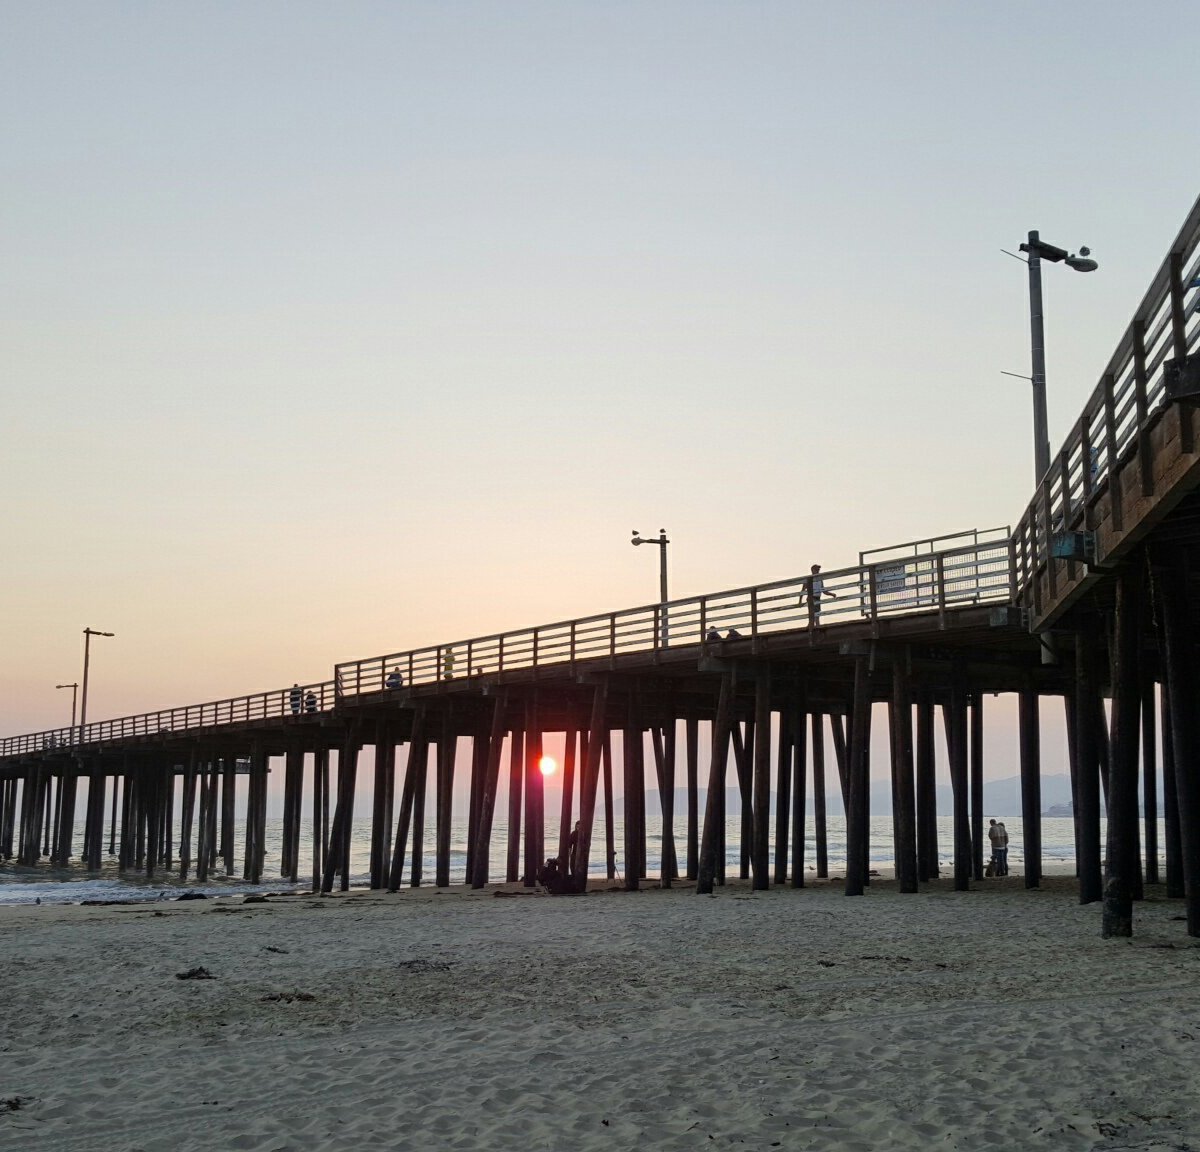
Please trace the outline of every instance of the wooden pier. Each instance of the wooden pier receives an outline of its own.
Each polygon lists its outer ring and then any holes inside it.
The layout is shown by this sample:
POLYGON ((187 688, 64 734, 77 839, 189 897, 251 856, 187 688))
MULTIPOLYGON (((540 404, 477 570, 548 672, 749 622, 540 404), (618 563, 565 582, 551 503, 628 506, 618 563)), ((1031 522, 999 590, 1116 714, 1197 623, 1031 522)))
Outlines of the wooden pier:
POLYGON ((562 862, 566 888, 581 886, 594 858, 632 890, 647 882, 645 790, 657 789, 663 816, 662 886, 685 874, 703 894, 724 881, 726 784, 741 791, 741 872, 758 888, 827 876, 825 768, 833 761, 847 817, 846 894, 861 894, 869 884, 868 789, 873 705, 887 705, 896 861, 900 890, 913 893, 939 873, 933 762, 937 727, 943 731, 953 789, 953 884, 962 891, 984 877, 983 734, 988 695, 1018 696, 1026 887, 1041 882, 1039 710, 1061 706, 1068 719, 1080 901, 1102 901, 1105 934, 1128 934, 1145 883, 1158 883, 1158 764, 1162 760, 1167 894, 1186 898, 1189 934, 1200 937, 1200 737, 1196 722, 1200 552, 1200 453, 1197 448, 1200 233, 1200 200, 1190 213, 1088 403, 1016 528, 873 552, 869 562, 823 575, 825 599, 809 576, 338 664, 329 681, 0 740, 0 854, 30 866, 78 859, 94 870, 114 854, 123 870, 206 879, 214 868, 258 884, 265 878, 267 779, 272 768, 283 777, 282 880, 346 889, 360 752, 374 748, 370 884, 382 890, 421 884, 427 827, 433 838, 436 886, 449 884, 455 781, 466 774, 467 878, 476 888, 501 879, 533 886, 547 855, 562 862), (563 803, 547 820, 538 759, 548 733, 565 739, 563 803), (503 823, 508 842, 503 878, 489 870, 494 834, 503 823), (805 859, 804 819, 809 795, 815 813, 816 859, 805 859), (73 842, 80 781, 87 781, 83 843, 73 842), (245 801, 242 860, 233 858, 239 787, 245 801), (303 828, 312 830, 312 876, 299 876, 303 828), (507 772, 508 811, 496 812, 502 772, 507 772), (699 795, 701 754, 708 758, 708 794, 699 795), (1101 845, 1101 795, 1107 802, 1107 844, 1101 845), (677 784, 686 794, 686 812, 673 810, 677 784))

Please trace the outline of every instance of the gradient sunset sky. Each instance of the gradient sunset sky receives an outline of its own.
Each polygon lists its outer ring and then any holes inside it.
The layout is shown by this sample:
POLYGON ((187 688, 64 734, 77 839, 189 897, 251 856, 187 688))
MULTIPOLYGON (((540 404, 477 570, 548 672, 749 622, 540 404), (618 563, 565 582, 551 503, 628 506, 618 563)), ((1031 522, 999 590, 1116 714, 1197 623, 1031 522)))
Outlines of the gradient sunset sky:
POLYGON ((1045 276, 1051 442, 1056 448, 1095 382, 1196 194, 1200 126, 1192 5, 1180 3, 0 3, 2 511, 5 563, 0 612, 0 734, 65 725, 71 700, 53 685, 80 678, 84 626, 117 633, 93 645, 92 720, 328 678, 334 662, 649 602, 657 597, 657 550, 629 547, 630 529, 670 533, 671 593, 678 597, 854 564, 859 550, 951 531, 1016 523, 1033 487, 1029 386, 1000 372, 1029 373, 1027 274, 1009 256, 1032 227, 1063 248, 1089 244, 1101 270, 1087 277, 1049 266, 1045 276))

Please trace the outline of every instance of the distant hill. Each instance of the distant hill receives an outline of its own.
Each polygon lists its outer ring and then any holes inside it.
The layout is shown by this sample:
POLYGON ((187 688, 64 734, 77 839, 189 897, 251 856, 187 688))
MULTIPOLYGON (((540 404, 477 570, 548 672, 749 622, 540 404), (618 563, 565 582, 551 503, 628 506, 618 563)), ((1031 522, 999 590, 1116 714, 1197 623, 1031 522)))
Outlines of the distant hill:
MULTIPOLYGON (((1008 818, 1020 817, 1021 812, 1020 778, 1015 776, 997 780, 984 780, 984 810, 987 817, 1008 818)), ((1043 810, 1071 805, 1070 777, 1064 773, 1041 777, 1041 802, 1043 810)), ((871 780, 870 801, 871 811, 878 814, 891 814, 891 790, 889 780, 871 780)), ((949 784, 941 784, 936 789, 938 815, 950 817, 953 813, 953 793, 949 784)), ((839 788, 833 782, 831 773, 831 787, 826 790, 827 814, 834 816, 844 815, 839 788)), ((731 815, 741 814, 741 797, 738 788, 726 788, 726 811, 731 815)), ((660 815, 657 788, 651 787, 647 789, 646 805, 648 814, 660 815)), ((675 810, 677 818, 686 814, 687 796, 685 789, 675 789, 675 810)), ((807 811, 812 812, 811 783, 807 811)), ((773 809, 777 800, 772 792, 771 802, 773 809)))

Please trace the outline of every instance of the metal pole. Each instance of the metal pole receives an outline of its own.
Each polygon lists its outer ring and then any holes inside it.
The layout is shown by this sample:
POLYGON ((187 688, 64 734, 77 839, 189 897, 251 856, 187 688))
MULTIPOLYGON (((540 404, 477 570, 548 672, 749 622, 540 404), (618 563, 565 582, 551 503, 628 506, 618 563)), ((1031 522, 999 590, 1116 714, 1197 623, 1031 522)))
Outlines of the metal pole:
POLYGON ((86 715, 90 651, 90 638, 93 631, 89 628, 84 628, 85 640, 85 656, 83 672, 79 727, 76 745, 82 744, 86 715))
POLYGON ((1046 397, 1045 356, 1042 290, 1039 249, 1039 233, 1031 230, 1028 235, 1028 260, 1032 361, 1032 375, 1035 469, 1035 485, 1039 484, 1050 467, 1050 453, 1046 397))
POLYGON ((89 672, 90 646, 90 639, 92 635, 112 637, 113 633, 94 630, 89 627, 84 629, 85 641, 85 655, 80 707, 78 743, 83 743, 84 730, 86 723, 86 714, 89 672))
POLYGON ((667 605, 668 601, 667 552, 667 546, 669 542, 664 531, 660 529, 660 536, 658 542, 660 549, 660 598, 662 606, 661 615, 662 647, 666 648, 669 644, 668 613, 667 605))

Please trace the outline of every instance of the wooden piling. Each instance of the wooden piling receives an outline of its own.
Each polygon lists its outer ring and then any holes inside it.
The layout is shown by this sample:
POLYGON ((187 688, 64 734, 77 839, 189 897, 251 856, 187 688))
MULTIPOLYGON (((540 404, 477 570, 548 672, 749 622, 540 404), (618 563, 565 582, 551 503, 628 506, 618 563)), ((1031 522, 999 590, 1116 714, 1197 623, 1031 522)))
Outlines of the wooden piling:
POLYGON ((904 650, 895 654, 893 662, 893 687, 891 707, 893 762, 892 767, 895 803, 894 816, 896 831, 896 871, 900 893, 914 893, 918 890, 916 806, 911 682, 909 668, 909 652, 904 650))
POLYGON ((696 890, 698 894, 712 894, 717 873, 717 853, 720 839, 718 821, 723 818, 723 799, 728 753, 734 721, 733 705, 734 685, 732 672, 726 671, 722 675, 711 744, 708 790, 700 849, 696 890))
POLYGON ((544 791, 540 763, 542 752, 542 737, 538 712, 537 690, 526 702, 524 773, 525 780, 524 791, 525 810, 524 817, 524 863, 523 882, 525 887, 532 888, 537 885, 537 876, 544 863, 544 791))
POLYGON ((1157 762, 1156 704, 1153 677, 1143 669, 1141 714, 1143 807, 1145 850, 1145 883, 1158 884, 1160 879, 1159 864, 1157 762))
POLYGON ((435 859, 435 886, 441 888, 449 887, 450 881, 450 866, 453 784, 457 745, 457 739, 452 728, 449 713, 443 716, 442 732, 437 747, 436 772, 436 836, 435 859))
POLYGON ((1107 826, 1107 852, 1102 923, 1103 937, 1132 937, 1133 871, 1139 867, 1137 839, 1138 811, 1138 764, 1142 686, 1140 665, 1142 569, 1138 556, 1117 576, 1114 615, 1115 626, 1107 826))
POLYGON ((784 885, 788 879, 789 848, 791 844, 790 830, 794 814, 792 810, 793 742, 792 726, 794 717, 791 709, 786 706, 779 711, 778 730, 779 734, 776 752, 775 799, 774 867, 773 882, 777 885, 784 885))
POLYGON ((408 845, 409 830, 412 817, 417 778, 422 769, 422 763, 426 741, 425 730, 425 708, 419 704, 413 716, 400 803, 393 843, 393 850, 388 879, 388 892, 396 892, 402 883, 404 859, 408 845))
POLYGON ((1079 898, 1081 905, 1101 900, 1103 893, 1099 828, 1100 806, 1098 728, 1102 714, 1099 692, 1095 676, 1096 654, 1091 628, 1084 627, 1076 632, 1076 655, 1075 686, 1073 703, 1077 778, 1075 783, 1078 846, 1079 898))
MULTIPOLYGON (((805 886, 807 745, 806 735, 807 723, 807 712, 805 692, 802 684, 795 692, 788 711, 788 757, 791 761, 792 777, 790 793, 791 853, 791 886, 798 889, 805 886)), ((781 747, 784 746, 781 724, 781 747)))
POLYGON ((1019 746, 1024 867, 1024 885, 1026 889, 1038 888, 1041 882, 1042 866, 1039 697, 1031 681, 1027 681, 1020 691, 1018 700, 1019 746))
POLYGON ((847 785, 849 796, 846 821, 847 831, 847 860, 845 890, 846 896, 858 896, 864 893, 867 880, 864 838, 866 830, 864 814, 867 810, 867 761, 866 746, 869 739, 871 702, 868 657, 858 655, 855 659, 851 720, 849 736, 850 742, 847 770, 847 785))
POLYGON ((698 872, 699 838, 698 795, 698 740, 699 720, 693 717, 688 717, 685 722, 685 730, 687 793, 688 814, 687 823, 686 875, 689 880, 695 880, 698 872))
POLYGON ((975 881, 982 881, 984 877, 984 855, 983 750, 984 721, 982 693, 978 689, 971 694, 969 706, 970 750, 970 780, 972 863, 975 881))
POLYGON ((755 740, 752 771, 753 791, 753 823, 752 886, 754 890, 767 890, 770 885, 770 861, 769 844, 770 826, 771 712, 770 708, 771 684, 770 665, 761 661, 755 669, 755 740))
MULTIPOLYGON (((1169 736, 1172 752, 1181 855, 1180 860, 1189 937, 1200 936, 1200 775, 1197 771, 1197 756, 1200 752, 1195 713, 1196 679, 1187 575, 1180 555, 1167 555, 1156 558, 1154 577, 1163 643, 1169 717, 1169 736)), ((1168 741, 1164 730, 1164 747, 1168 741)))
POLYGON ((510 737, 509 786, 508 793, 508 837, 506 882, 515 883, 520 879, 521 847, 521 818, 523 795, 524 757, 524 735, 522 726, 513 726, 510 737))
POLYGON ((482 888, 488 883, 493 822, 506 728, 506 698, 502 693, 495 696, 489 734, 486 745, 487 751, 479 797, 475 838, 469 877, 472 889, 482 888))
POLYGON ((811 719, 811 731, 813 770, 814 832, 815 838, 816 874, 819 879, 827 879, 829 875, 828 860, 825 745, 824 740, 824 715, 820 712, 813 712, 811 719))
POLYGON ((1182 851, 1173 745, 1171 740, 1169 688, 1165 678, 1161 683, 1159 698, 1162 739, 1165 878, 1167 898, 1181 899, 1185 896, 1182 865, 1182 851))
POLYGON ((576 844, 572 877, 574 889, 580 893, 586 890, 598 788, 602 762, 606 727, 607 683, 602 679, 593 688, 591 712, 583 752, 580 778, 579 833, 576 844))
POLYGON ((950 696, 945 715, 954 811, 954 887, 956 891, 969 891, 972 871, 972 857, 968 794, 968 729, 965 673, 961 665, 956 663, 951 674, 950 696))

